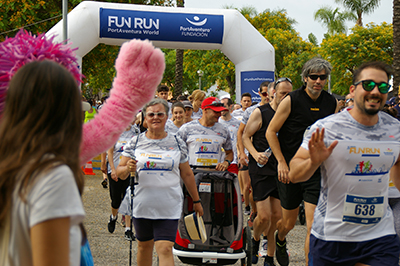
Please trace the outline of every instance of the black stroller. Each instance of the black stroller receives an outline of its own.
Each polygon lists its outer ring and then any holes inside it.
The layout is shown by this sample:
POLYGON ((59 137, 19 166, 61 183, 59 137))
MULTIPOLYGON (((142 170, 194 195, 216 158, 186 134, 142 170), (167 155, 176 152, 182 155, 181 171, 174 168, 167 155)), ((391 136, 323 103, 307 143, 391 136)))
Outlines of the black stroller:
POLYGON ((240 259, 242 265, 246 265, 251 266, 251 232, 249 227, 243 228, 243 218, 239 183, 236 174, 228 172, 214 171, 195 169, 194 173, 204 212, 203 218, 206 230, 207 240, 203 244, 201 240, 191 240, 185 226, 184 217, 193 212, 192 206, 193 201, 184 187, 184 196, 183 213, 180 220, 173 252, 184 263, 196 265, 210 265, 208 264, 223 265, 234 264, 240 259))

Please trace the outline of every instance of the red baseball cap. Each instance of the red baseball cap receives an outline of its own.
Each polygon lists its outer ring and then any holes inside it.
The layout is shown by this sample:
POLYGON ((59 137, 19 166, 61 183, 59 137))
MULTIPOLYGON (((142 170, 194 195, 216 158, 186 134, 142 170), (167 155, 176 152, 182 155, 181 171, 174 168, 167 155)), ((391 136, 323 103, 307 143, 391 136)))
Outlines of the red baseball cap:
POLYGON ((227 111, 229 110, 225 108, 223 103, 221 103, 219 99, 215 97, 209 97, 205 99, 204 99, 201 105, 201 109, 205 109, 209 108, 216 112, 227 111))

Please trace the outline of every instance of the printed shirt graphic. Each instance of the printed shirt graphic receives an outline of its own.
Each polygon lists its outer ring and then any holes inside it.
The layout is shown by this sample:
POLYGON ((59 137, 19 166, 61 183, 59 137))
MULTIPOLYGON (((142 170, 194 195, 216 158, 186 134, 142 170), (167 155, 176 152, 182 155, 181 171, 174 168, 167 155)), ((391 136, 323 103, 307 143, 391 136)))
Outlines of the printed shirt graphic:
POLYGON ((235 110, 230 114, 234 117, 240 121, 242 120, 245 110, 244 112, 242 108, 239 109, 235 110))
POLYGON ((227 128, 219 123, 215 123, 215 125, 211 127, 203 127, 198 120, 184 124, 176 134, 183 139, 183 141, 187 143, 189 154, 189 165, 198 165, 203 166, 216 165, 221 162, 222 154, 222 148, 225 150, 232 150, 232 143, 230 134, 227 128))
MULTIPOLYGON (((234 117, 233 117, 228 121, 223 120, 220 116, 219 121, 219 123, 225 126, 229 130, 231 139, 232 141, 232 147, 234 156, 233 159, 232 164, 237 164, 237 151, 236 147, 237 141, 237 133, 240 125, 240 121, 234 117)), ((222 156, 221 161, 224 161, 225 157, 225 153, 223 153, 222 156)))
POLYGON ((121 155, 132 158, 134 155, 137 161, 137 170, 139 178, 139 183, 135 188, 135 195, 133 201, 133 216, 137 218, 160 219, 179 219, 182 209, 183 197, 180 182, 180 175, 179 164, 187 161, 187 146, 179 137, 175 138, 174 135, 168 133, 167 137, 163 139, 150 139, 146 137, 145 133, 139 134, 139 140, 136 146, 136 137, 132 138, 125 147, 121 155))
POLYGON ((369 127, 360 124, 346 111, 339 113, 318 121, 313 125, 302 143, 303 148, 308 149, 308 142, 316 127, 325 129, 325 137, 324 142, 328 146, 335 140, 340 141, 331 155, 321 166, 321 193, 315 213, 312 229, 312 234, 318 238, 329 241, 365 241, 391 234, 395 234, 392 211, 388 205, 388 195, 389 173, 390 169, 397 160, 400 152, 400 123, 385 113, 379 113, 379 121, 376 125, 369 127))

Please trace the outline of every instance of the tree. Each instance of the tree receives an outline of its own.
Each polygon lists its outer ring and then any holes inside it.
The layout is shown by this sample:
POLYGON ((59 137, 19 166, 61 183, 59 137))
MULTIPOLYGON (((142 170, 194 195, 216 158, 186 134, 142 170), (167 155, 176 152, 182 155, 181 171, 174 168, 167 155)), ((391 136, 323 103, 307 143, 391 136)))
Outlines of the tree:
POLYGON ((394 72, 393 83, 393 87, 394 95, 398 95, 399 88, 400 84, 400 1, 396 0, 393 0, 393 64, 394 72))
POLYGON ((356 68, 364 62, 378 60, 383 61, 390 65, 392 64, 393 59, 392 55, 393 51, 392 47, 393 43, 392 25, 384 22, 380 26, 373 23, 368 24, 364 27, 356 26, 352 29, 352 33, 347 36, 344 34, 337 34, 324 39, 318 52, 323 57, 331 63, 333 68, 331 76, 332 78, 332 91, 337 94, 343 95, 348 93, 348 90, 351 84, 353 71, 356 68))
POLYGON ((314 20, 320 21, 323 26, 325 26, 328 30, 327 34, 332 35, 338 33, 345 33, 347 32, 347 28, 345 24, 346 20, 354 20, 354 22, 357 18, 353 13, 349 12, 339 12, 339 8, 334 9, 330 7, 322 7, 315 12, 314 16, 314 20))
MULTIPOLYGON (((175 74, 175 82, 173 92, 173 97, 177 97, 182 94, 183 88, 183 70, 184 54, 184 50, 182 49, 176 49, 176 55, 175 74)), ((177 7, 184 7, 184 0, 177 0, 177 7)))
POLYGON ((345 8, 354 13, 358 16, 357 17, 356 25, 361 26, 363 26, 362 19, 362 15, 365 14, 369 14, 373 12, 379 5, 380 4, 380 0, 335 0, 336 3, 338 3, 342 4, 345 8))

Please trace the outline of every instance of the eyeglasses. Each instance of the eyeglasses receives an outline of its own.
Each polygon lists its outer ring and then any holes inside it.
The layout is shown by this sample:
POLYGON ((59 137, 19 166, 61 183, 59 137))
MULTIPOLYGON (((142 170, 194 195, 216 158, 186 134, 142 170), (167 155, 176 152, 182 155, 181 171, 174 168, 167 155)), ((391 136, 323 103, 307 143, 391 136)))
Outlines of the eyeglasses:
POLYGON ((164 112, 159 112, 155 113, 153 112, 151 113, 147 113, 146 116, 150 118, 154 118, 156 116, 161 119, 163 119, 165 117, 166 113, 164 112))
POLYGON ((371 91, 377 86, 380 93, 384 94, 388 93, 388 92, 391 87, 392 86, 385 82, 377 83, 371 80, 364 80, 355 83, 354 86, 356 86, 361 83, 364 90, 369 92, 371 91))
POLYGON ((279 83, 287 81, 287 83, 288 81, 291 85, 292 83, 291 79, 290 79, 286 77, 281 77, 283 78, 279 78, 278 81, 277 79, 274 85, 274 89, 276 89, 276 88, 279 83))
POLYGON ((313 75, 308 75, 308 77, 312 80, 317 80, 319 78, 322 80, 326 80, 328 76, 329 75, 323 74, 325 75, 319 75, 311 74, 313 75))

